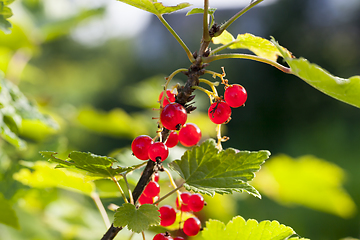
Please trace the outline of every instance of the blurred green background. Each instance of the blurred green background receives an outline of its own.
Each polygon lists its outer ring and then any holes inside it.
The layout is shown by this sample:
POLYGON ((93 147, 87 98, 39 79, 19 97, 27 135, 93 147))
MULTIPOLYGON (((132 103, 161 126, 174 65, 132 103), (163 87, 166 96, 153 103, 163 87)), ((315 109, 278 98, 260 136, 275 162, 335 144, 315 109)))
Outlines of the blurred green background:
MULTIPOLYGON (((60 124, 60 130, 56 132, 34 122, 24 122, 20 136, 28 142, 27 149, 20 151, 1 139, 0 170, 0 191, 16 211, 20 225, 20 231, 5 225, 0 225, 0 239, 55 239, 99 239, 106 230, 94 203, 88 196, 59 188, 33 188, 23 184, 13 178, 13 174, 24 168, 22 160, 29 162, 43 160, 38 152, 43 150, 56 151, 62 156, 66 156, 71 150, 76 150, 117 157, 126 163, 137 164, 127 149, 135 136, 142 134, 155 135, 157 112, 151 109, 158 107, 157 98, 165 77, 178 68, 190 66, 186 56, 179 45, 161 24, 155 16, 141 15, 146 23, 142 28, 136 28, 131 24, 139 24, 140 15, 126 15, 127 19, 109 20, 105 17, 114 12, 114 4, 91 1, 61 1, 17 0, 11 6, 14 12, 12 34, 6 35, 0 32, 0 70, 5 73, 5 77, 18 85, 21 91, 30 99, 36 101, 43 112, 51 115, 60 124)), ((231 139, 222 146, 246 150, 270 150, 275 159, 285 154, 294 158, 311 155, 337 165, 341 171, 339 179, 345 178, 344 188, 356 206, 360 201, 360 110, 333 99, 314 89, 298 78, 283 73, 265 64, 242 60, 224 60, 210 65, 207 69, 220 72, 223 65, 230 83, 239 83, 247 89, 248 95, 246 107, 234 110, 225 134, 231 139)), ((302 56, 326 69, 334 75, 346 78, 360 73, 360 2, 336 0, 279 0, 254 8, 243 16, 228 29, 233 35, 248 32, 268 39, 272 36, 297 57, 302 56)), ((360 213, 354 207, 349 214, 335 214, 317 210, 304 204, 290 204, 282 199, 275 201, 265 189, 262 200, 243 194, 208 199, 209 205, 201 218, 216 218, 226 222, 236 215, 259 220, 276 220, 293 228, 300 236, 318 240, 360 237, 360 213)), ((186 16, 182 11, 165 17, 193 52, 197 50, 201 36, 201 15, 186 16)), ((198 92, 195 101, 199 111, 190 117, 200 126, 204 136, 215 136, 215 128, 204 115, 208 107, 208 101, 203 93, 198 92)), ((113 202, 122 204, 110 181, 96 181, 96 188, 106 206, 113 202)), ((217 9, 215 20, 221 23, 238 11, 234 9, 217 9)), ((172 151, 172 159, 177 158, 183 149, 179 148, 172 151)), ((187 81, 185 76, 177 75, 174 83, 187 81)), ((320 169, 314 174, 321 178, 328 173, 320 169)), ((316 183, 299 180, 299 186, 316 183)), ((161 175, 163 181, 163 190, 167 188, 165 175, 161 175)), ((260 193, 268 186, 258 184, 260 193)), ((133 174, 131 184, 135 183, 138 174, 133 174)), ((114 1, 120 8, 125 8, 124 4, 114 1)), ((116 239, 126 239, 128 232, 116 239)), ((148 239, 155 235, 150 232, 148 239)))

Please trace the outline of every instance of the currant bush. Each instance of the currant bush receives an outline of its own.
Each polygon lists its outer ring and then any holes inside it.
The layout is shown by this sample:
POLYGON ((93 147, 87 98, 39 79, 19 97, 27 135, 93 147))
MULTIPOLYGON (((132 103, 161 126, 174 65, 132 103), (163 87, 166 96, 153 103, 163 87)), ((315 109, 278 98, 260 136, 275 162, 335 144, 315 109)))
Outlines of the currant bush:
POLYGON ((131 145, 132 151, 135 157, 136 157, 141 160, 147 160, 149 159, 148 155, 148 151, 149 147, 153 144, 153 141, 151 137, 146 135, 140 135, 134 139, 131 145))
POLYGON ((185 124, 187 119, 187 113, 185 109, 181 104, 177 103, 170 103, 164 107, 160 115, 160 120, 163 126, 168 129, 171 130, 179 130, 181 126, 185 124))
MULTIPOLYGON (((171 101, 170 102, 174 103, 172 102, 175 102, 175 94, 171 92, 173 91, 169 90, 166 90, 166 94, 167 94, 168 99, 166 97, 164 97, 163 103, 163 107, 164 107, 170 103, 168 102, 171 101), (169 99, 170 100, 168 101, 168 100, 169 99)), ((160 102, 163 97, 163 91, 162 91, 159 96, 159 99, 158 99, 160 102)))
POLYGON ((158 159, 162 161, 163 161, 168 157, 169 153, 168 147, 163 143, 161 142, 156 142, 151 145, 148 150, 148 159, 149 157, 152 161, 156 162, 157 160, 158 159))
POLYGON ((218 101, 210 105, 208 111, 208 115, 211 121, 216 124, 222 124, 226 122, 230 118, 231 114, 231 109, 230 107, 226 102, 222 101, 218 101))
POLYGON ((247 99, 247 93, 244 87, 240 85, 236 84, 232 84, 234 85, 229 85, 226 89, 224 94, 224 98, 227 104, 231 107, 236 108, 244 105, 247 99))
POLYGON ((201 137, 201 132, 200 128, 196 125, 192 123, 187 123, 180 129, 179 134, 179 140, 182 145, 186 147, 194 146, 195 145, 200 141, 201 137))

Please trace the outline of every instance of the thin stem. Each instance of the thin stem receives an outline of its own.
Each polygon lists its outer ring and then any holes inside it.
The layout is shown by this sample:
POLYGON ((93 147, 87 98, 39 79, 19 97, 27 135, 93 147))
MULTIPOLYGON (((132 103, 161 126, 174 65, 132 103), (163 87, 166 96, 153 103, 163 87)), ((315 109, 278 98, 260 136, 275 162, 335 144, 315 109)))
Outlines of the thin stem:
POLYGON ((211 51, 210 55, 209 56, 215 55, 216 53, 225 49, 238 42, 239 42, 239 40, 236 40, 232 41, 215 49, 211 51))
POLYGON ((130 203, 133 204, 134 204, 134 200, 132 194, 132 192, 130 188, 129 184, 127 180, 126 174, 121 175, 123 176, 125 182, 127 187, 130 200, 130 203))
POLYGON ((216 97, 214 93, 207 90, 201 87, 198 86, 194 86, 191 88, 195 89, 205 92, 208 96, 210 100, 211 105, 213 103, 213 99, 216 97))
POLYGON ((157 16, 159 19, 164 25, 168 30, 175 38, 183 48, 185 51, 191 63, 192 61, 192 64, 195 60, 191 52, 187 46, 178 35, 167 22, 163 17, 162 15, 157 15, 157 16))
POLYGON ((209 41, 211 39, 209 33, 208 15, 209 1, 210 0, 204 0, 204 5, 203 22, 203 41, 209 41))
POLYGON ((91 192, 91 197, 95 203, 98 209, 105 224, 106 228, 109 228, 111 225, 111 223, 108 216, 106 211, 104 207, 98 194, 94 192, 92 194, 91 192))
POLYGON ((214 37, 218 36, 225 30, 238 18, 252 8, 263 1, 265 0, 257 0, 252 2, 246 7, 237 13, 231 18, 221 26, 220 31, 217 32, 214 36, 214 37))
POLYGON ((145 238, 145 234, 143 230, 142 232, 142 236, 143 240, 147 240, 145 238))
POLYGON ((223 148, 222 147, 221 141, 222 143, 221 139, 222 141, 221 132, 221 124, 218 124, 216 128, 217 136, 217 141, 218 139, 217 143, 217 147, 219 150, 220 152, 223 148))
POLYGON ((199 81, 200 82, 206 83, 206 84, 210 86, 212 90, 216 97, 217 96, 218 96, 217 90, 216 90, 215 86, 218 86, 219 84, 218 82, 214 83, 206 79, 204 79, 200 78, 199 81))
POLYGON ((131 232, 130 236, 128 240, 131 240, 135 233, 136 232, 131 232))
POLYGON ((176 192, 180 189, 182 188, 184 183, 181 184, 176 188, 172 190, 168 193, 159 199, 155 202, 152 204, 155 205, 159 203, 171 195, 175 192, 176 192))
POLYGON ((288 68, 276 62, 272 61, 268 59, 253 55, 236 53, 231 53, 233 54, 221 54, 204 58, 203 57, 203 62, 206 63, 212 62, 217 60, 234 58, 241 59, 247 59, 254 60, 260 62, 266 63, 273 66, 277 68, 285 73, 292 73, 290 68, 288 68))
POLYGON ((119 190, 121 194, 123 199, 124 199, 125 203, 128 203, 128 201, 119 183, 115 178, 116 177, 111 177, 111 178, 118 188, 118 190, 119 190))

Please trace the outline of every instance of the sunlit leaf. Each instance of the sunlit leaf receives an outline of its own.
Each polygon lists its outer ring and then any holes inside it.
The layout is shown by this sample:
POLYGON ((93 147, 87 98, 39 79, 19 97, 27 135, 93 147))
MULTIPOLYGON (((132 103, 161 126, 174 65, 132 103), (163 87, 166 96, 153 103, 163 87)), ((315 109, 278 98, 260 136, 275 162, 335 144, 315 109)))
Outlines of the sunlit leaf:
POLYGON ((16 213, 13 209, 11 205, 8 200, 6 200, 1 192, 0 193, 0 223, 10 226, 14 228, 19 229, 20 228, 18 220, 16 213))
POLYGON ((293 229, 280 223, 276 221, 263 221, 259 223, 256 220, 250 219, 246 221, 241 216, 236 216, 226 225, 220 221, 211 219, 206 222, 206 226, 202 232, 202 236, 204 240, 213 240, 224 239, 239 240, 243 239, 260 240, 283 240, 287 239, 295 233, 293 229))
POLYGON ((138 209, 133 205, 129 203, 125 203, 119 208, 117 210, 114 216, 114 226, 119 227, 123 227, 127 226, 129 230, 138 233, 147 230, 150 226, 159 225, 160 221, 160 214, 157 207, 153 205, 147 204, 141 205, 138 209))
POLYGON ((253 183, 261 192, 270 198, 282 204, 289 205, 300 205, 340 216, 346 218, 353 216, 356 210, 356 206, 352 199, 342 186, 345 177, 345 173, 339 166, 313 156, 305 156, 295 159, 285 155, 280 155, 271 158, 271 159, 258 174, 253 183))
MULTIPOLYGON (((186 16, 194 14, 202 14, 204 13, 204 9, 202 8, 195 8, 191 9, 191 10, 187 12, 186 16)), ((209 8, 208 10, 208 14, 213 15, 215 13, 216 9, 217 8, 209 8)))
POLYGON ((312 86, 324 93, 336 99, 357 107, 360 108, 360 76, 354 76, 347 79, 338 77, 332 75, 328 72, 317 65, 311 63, 304 58, 293 58, 289 52, 283 50, 283 49, 273 38, 272 42, 276 45, 282 56, 291 69, 291 73, 297 76, 305 81, 312 86))
POLYGON ((63 188, 68 190, 77 191, 81 192, 87 195, 89 195, 95 190, 95 186, 93 182, 89 182, 84 180, 84 176, 78 173, 73 172, 65 169, 55 169, 56 164, 52 164, 47 162, 39 161, 29 165, 30 169, 28 168, 23 168, 18 172, 13 175, 14 179, 28 186, 35 188, 47 188, 56 187, 63 188))
POLYGON ((8 33, 7 34, 11 32, 10 29, 12 27, 11 23, 6 19, 10 18, 13 14, 12 11, 7 5, 15 1, 13 0, 0 0, 0 31, 1 29, 4 33, 8 33))
POLYGON ((73 168, 78 169, 84 171, 93 176, 100 177, 113 177, 117 175, 129 172, 142 165, 143 163, 133 166, 128 167, 114 166, 117 163, 116 159, 104 156, 100 156, 90 153, 86 153, 82 152, 74 151, 70 153, 68 159, 64 160, 58 158, 53 155, 57 154, 56 152, 46 151, 41 152, 43 157, 48 158, 52 162, 58 163, 57 167, 62 168, 73 168))
POLYGON ((255 174, 253 173, 260 169, 260 165, 271 155, 269 151, 250 152, 248 151, 240 151, 230 148, 219 152, 213 139, 209 139, 200 145, 189 150, 184 153, 180 160, 176 160, 169 164, 172 169, 178 172, 181 177, 185 180, 184 186, 189 190, 213 196, 216 192, 222 194, 228 194, 234 192, 240 192, 245 191, 255 196, 260 197, 260 195, 258 191, 247 182, 250 181, 254 178, 255 174))
POLYGON ((6 141, 19 148, 24 148, 26 145, 24 141, 18 137, 22 122, 23 119, 35 120, 40 121, 45 124, 51 128, 56 129, 58 128, 57 124, 49 117, 42 114, 24 95, 18 88, 17 86, 2 77, 2 73, 0 71, 0 134, 6 141))
POLYGON ((168 14, 185 8, 191 6, 191 4, 187 3, 181 3, 175 6, 165 6, 161 3, 156 0, 117 0, 119 1, 130 5, 135 7, 152 13, 156 15, 168 14))
POLYGON ((230 49, 246 49, 251 51, 256 54, 256 55, 272 61, 276 61, 281 54, 276 46, 270 41, 260 37, 258 37, 248 33, 243 34, 239 34, 235 40, 229 32, 225 31, 218 37, 213 38, 213 43, 217 44, 221 44, 225 45, 228 44, 230 49))

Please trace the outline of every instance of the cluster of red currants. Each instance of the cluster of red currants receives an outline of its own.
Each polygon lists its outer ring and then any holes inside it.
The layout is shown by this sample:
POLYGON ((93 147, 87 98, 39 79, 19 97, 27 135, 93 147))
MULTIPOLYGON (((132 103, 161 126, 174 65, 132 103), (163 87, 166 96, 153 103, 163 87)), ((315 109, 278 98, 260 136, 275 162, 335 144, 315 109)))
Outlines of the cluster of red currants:
POLYGON ((247 99, 247 93, 244 87, 240 85, 236 84, 232 84, 234 85, 226 85, 225 89, 224 98, 226 100, 217 100, 216 102, 212 103, 208 110, 208 115, 211 121, 215 123, 216 124, 222 124, 228 121, 229 121, 231 114, 231 107, 236 108, 244 105, 247 99))
MULTIPOLYGON (((180 104, 175 102, 175 94, 168 90, 166 92, 168 98, 163 99, 163 107, 160 114, 160 121, 163 126, 170 131, 170 133, 165 143, 161 142, 154 142, 150 136, 144 135, 139 136, 134 139, 131 146, 134 156, 141 160, 146 160, 150 159, 153 161, 163 161, 169 156, 169 148, 175 147, 180 142, 183 146, 188 147, 196 145, 201 140, 201 132, 198 126, 193 123, 186 123, 187 119, 187 110, 180 104)), ((159 97, 159 102, 163 97, 163 93, 162 91, 159 97)))

